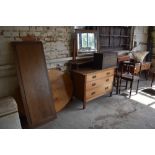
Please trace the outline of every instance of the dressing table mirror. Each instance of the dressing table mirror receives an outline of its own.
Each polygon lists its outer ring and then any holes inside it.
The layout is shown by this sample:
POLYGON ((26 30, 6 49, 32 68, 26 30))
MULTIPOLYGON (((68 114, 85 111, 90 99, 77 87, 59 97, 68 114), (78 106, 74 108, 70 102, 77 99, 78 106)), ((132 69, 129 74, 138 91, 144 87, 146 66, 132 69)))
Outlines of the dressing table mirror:
POLYGON ((83 109, 87 108, 86 107, 86 103, 100 96, 110 93, 111 96, 112 94, 113 83, 114 71, 114 67, 108 67, 104 69, 96 69, 94 60, 96 53, 97 55, 99 54, 98 43, 98 35, 97 30, 75 30, 74 39, 74 46, 73 59, 71 63, 71 74, 73 83, 74 91, 74 96, 83 101, 83 109))
POLYGON ((71 62, 72 69, 78 68, 83 66, 88 67, 86 66, 91 66, 93 58, 93 54, 98 52, 98 35, 97 30, 91 30, 79 29, 75 29, 75 31, 73 41, 74 48, 73 51, 73 58, 71 62))
POLYGON ((93 56, 94 53, 98 52, 98 39, 97 30, 89 30, 77 29, 75 30, 74 39, 74 47, 73 56, 73 60, 75 60, 86 57, 90 57, 93 56))

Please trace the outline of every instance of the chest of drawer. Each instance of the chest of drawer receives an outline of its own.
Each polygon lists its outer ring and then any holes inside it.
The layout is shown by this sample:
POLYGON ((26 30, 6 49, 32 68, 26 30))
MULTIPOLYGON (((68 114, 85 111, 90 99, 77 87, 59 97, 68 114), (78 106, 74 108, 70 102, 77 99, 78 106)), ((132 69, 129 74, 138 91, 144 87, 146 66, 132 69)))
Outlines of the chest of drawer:
POLYGON ((110 77, 106 77, 91 81, 86 83, 86 91, 92 89, 97 88, 95 87, 100 87, 102 85, 107 86, 113 83, 113 76, 108 76, 110 77))
POLYGON ((93 73, 86 75, 86 82, 91 81, 102 78, 109 76, 115 75, 114 74, 114 69, 111 69, 107 70, 99 72, 93 73))
POLYGON ((91 98, 95 98, 99 96, 107 93, 111 91, 112 89, 112 84, 110 84, 106 86, 104 85, 103 85, 99 87, 97 87, 93 89, 86 91, 86 96, 85 97, 87 101, 93 99, 91 98))

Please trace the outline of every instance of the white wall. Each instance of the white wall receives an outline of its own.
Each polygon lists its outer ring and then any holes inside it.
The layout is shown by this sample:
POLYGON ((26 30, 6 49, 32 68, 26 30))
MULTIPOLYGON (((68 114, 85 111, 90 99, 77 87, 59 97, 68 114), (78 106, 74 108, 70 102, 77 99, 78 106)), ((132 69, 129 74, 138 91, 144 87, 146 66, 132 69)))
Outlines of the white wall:
POLYGON ((136 51, 143 51, 147 50, 147 46, 146 43, 147 45, 148 33, 148 27, 146 26, 135 26, 134 29, 133 44, 133 46, 135 41, 137 45, 136 46, 133 50, 136 51))

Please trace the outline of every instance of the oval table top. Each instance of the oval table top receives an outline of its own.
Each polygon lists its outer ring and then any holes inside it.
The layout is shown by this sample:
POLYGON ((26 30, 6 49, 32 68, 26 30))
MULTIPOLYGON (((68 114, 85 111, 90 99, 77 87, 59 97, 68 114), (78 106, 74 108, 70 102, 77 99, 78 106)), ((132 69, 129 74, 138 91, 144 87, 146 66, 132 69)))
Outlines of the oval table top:
POLYGON ((71 82, 70 74, 68 72, 64 72, 57 69, 49 69, 48 71, 49 79, 51 86, 52 91, 52 95, 54 99, 54 103, 56 111, 57 112, 61 111, 69 102, 71 99, 73 91, 72 80, 71 82))

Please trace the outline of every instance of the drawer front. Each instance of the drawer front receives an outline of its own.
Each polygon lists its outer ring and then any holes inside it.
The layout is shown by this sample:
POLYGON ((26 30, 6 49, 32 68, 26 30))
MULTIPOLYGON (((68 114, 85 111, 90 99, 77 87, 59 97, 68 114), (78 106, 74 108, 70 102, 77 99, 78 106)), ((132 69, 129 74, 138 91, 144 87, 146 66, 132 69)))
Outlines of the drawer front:
POLYGON ((107 77, 96 80, 91 81, 86 83, 86 91, 92 89, 97 88, 95 87, 100 87, 102 85, 106 86, 113 83, 113 76, 109 76, 111 77, 107 77))
POLYGON ((110 84, 106 86, 105 85, 98 87, 95 88, 91 90, 87 91, 86 92, 86 101, 97 97, 101 95, 103 95, 111 91, 112 89, 112 84, 110 84))
POLYGON ((146 70, 150 69, 150 64, 149 63, 147 64, 143 64, 141 70, 146 70))
POLYGON ((99 72, 88 74, 86 77, 86 82, 91 81, 102 78, 109 76, 115 75, 114 74, 114 69, 110 69, 105 71, 104 70, 99 72))
MULTIPOLYGON (((150 63, 143 63, 141 67, 141 71, 145 70, 149 70, 151 65, 150 63)), ((138 74, 140 70, 140 64, 139 64, 137 65, 136 66, 134 72, 136 74, 138 74)))

